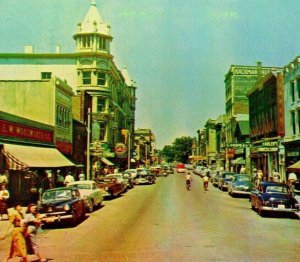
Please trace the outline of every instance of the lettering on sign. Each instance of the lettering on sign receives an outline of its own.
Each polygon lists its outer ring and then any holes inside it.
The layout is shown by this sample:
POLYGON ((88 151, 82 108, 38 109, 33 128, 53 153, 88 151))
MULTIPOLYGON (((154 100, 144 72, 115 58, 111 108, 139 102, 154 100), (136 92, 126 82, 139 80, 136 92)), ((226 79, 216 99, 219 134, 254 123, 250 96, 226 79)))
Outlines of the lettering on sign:
POLYGON ((278 147, 259 147, 258 149, 257 147, 257 152, 277 152, 278 151, 278 147))
POLYGON ((266 141, 262 142, 262 145, 266 147, 278 147, 279 143, 278 145, 278 141, 266 141))

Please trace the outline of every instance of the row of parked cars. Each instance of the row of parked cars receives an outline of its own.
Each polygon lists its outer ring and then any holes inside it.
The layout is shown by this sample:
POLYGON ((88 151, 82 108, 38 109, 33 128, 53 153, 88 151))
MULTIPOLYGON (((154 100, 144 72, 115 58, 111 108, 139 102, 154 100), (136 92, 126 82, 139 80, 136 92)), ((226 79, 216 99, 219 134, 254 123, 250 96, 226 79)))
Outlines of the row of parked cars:
POLYGON ((247 174, 237 174, 232 172, 226 171, 222 172, 218 172, 213 176, 211 178, 211 183, 216 187, 223 191, 227 191, 229 195, 233 197, 240 196, 245 196, 249 197, 249 201, 252 209, 256 211, 260 216, 264 216, 265 214, 278 213, 282 213, 294 215, 294 214, 299 212, 299 199, 297 200, 299 188, 292 186, 287 185, 286 183, 270 181, 261 181, 257 186, 252 176, 247 174))
POLYGON ((148 168, 138 168, 136 169, 129 169, 122 173, 111 174, 104 176, 98 177, 94 180, 77 181, 70 183, 65 187, 54 188, 46 190, 43 194, 42 197, 37 206, 40 215, 44 224, 48 224, 56 222, 66 221, 73 226, 77 225, 79 221, 84 219, 87 212, 92 212, 96 208, 102 206, 102 202, 107 198, 113 198, 119 196, 127 190, 132 188, 136 185, 143 184, 154 184, 156 180, 156 174, 148 168))

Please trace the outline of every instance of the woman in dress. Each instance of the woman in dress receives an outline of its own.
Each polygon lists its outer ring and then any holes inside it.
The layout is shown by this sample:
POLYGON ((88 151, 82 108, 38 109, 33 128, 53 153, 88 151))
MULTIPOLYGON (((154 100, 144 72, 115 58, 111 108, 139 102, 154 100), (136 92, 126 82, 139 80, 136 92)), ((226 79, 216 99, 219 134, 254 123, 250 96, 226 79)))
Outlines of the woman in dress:
POLYGON ((24 233, 26 229, 24 225, 24 216, 21 212, 22 208, 20 204, 16 204, 13 211, 12 212, 9 216, 9 220, 11 224, 13 227, 11 244, 10 251, 7 257, 4 261, 9 261, 7 260, 16 257, 21 257, 21 262, 27 262, 27 253, 26 242, 24 237, 24 233))

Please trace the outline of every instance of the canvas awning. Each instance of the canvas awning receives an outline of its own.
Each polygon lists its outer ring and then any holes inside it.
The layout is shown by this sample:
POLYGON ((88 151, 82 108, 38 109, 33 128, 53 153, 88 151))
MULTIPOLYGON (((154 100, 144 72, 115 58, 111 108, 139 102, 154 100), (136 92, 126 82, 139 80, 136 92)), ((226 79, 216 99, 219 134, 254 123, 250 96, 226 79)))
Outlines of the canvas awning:
POLYGON ((288 167, 287 168, 288 171, 292 172, 293 171, 297 171, 295 172, 299 171, 298 172, 300 171, 300 160, 290 166, 288 167))
POLYGON ((107 159, 105 158, 101 158, 101 161, 108 166, 113 166, 114 164, 107 159))
POLYGON ((244 165, 245 164, 245 160, 241 157, 239 157, 235 159, 232 161, 233 166, 234 165, 244 165))
POLYGON ((19 145, 9 144, 3 144, 3 148, 2 153, 6 156, 9 169, 16 170, 25 170, 31 168, 54 168, 59 167, 76 166, 68 159, 55 148, 38 147, 30 146, 19 145))

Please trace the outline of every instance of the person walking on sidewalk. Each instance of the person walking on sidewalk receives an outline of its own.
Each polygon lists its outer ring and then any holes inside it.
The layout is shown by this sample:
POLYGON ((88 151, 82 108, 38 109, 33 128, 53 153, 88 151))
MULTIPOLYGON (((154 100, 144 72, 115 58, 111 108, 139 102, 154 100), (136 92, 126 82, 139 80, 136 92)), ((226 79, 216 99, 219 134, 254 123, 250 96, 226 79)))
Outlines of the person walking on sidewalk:
POLYGON ((203 186, 205 191, 209 191, 208 190, 209 177, 208 172, 205 172, 205 174, 203 178, 203 186))
POLYGON ((3 219, 3 215, 6 214, 7 214, 7 202, 10 196, 9 192, 6 188, 5 184, 2 184, 0 191, 0 220, 3 219))

